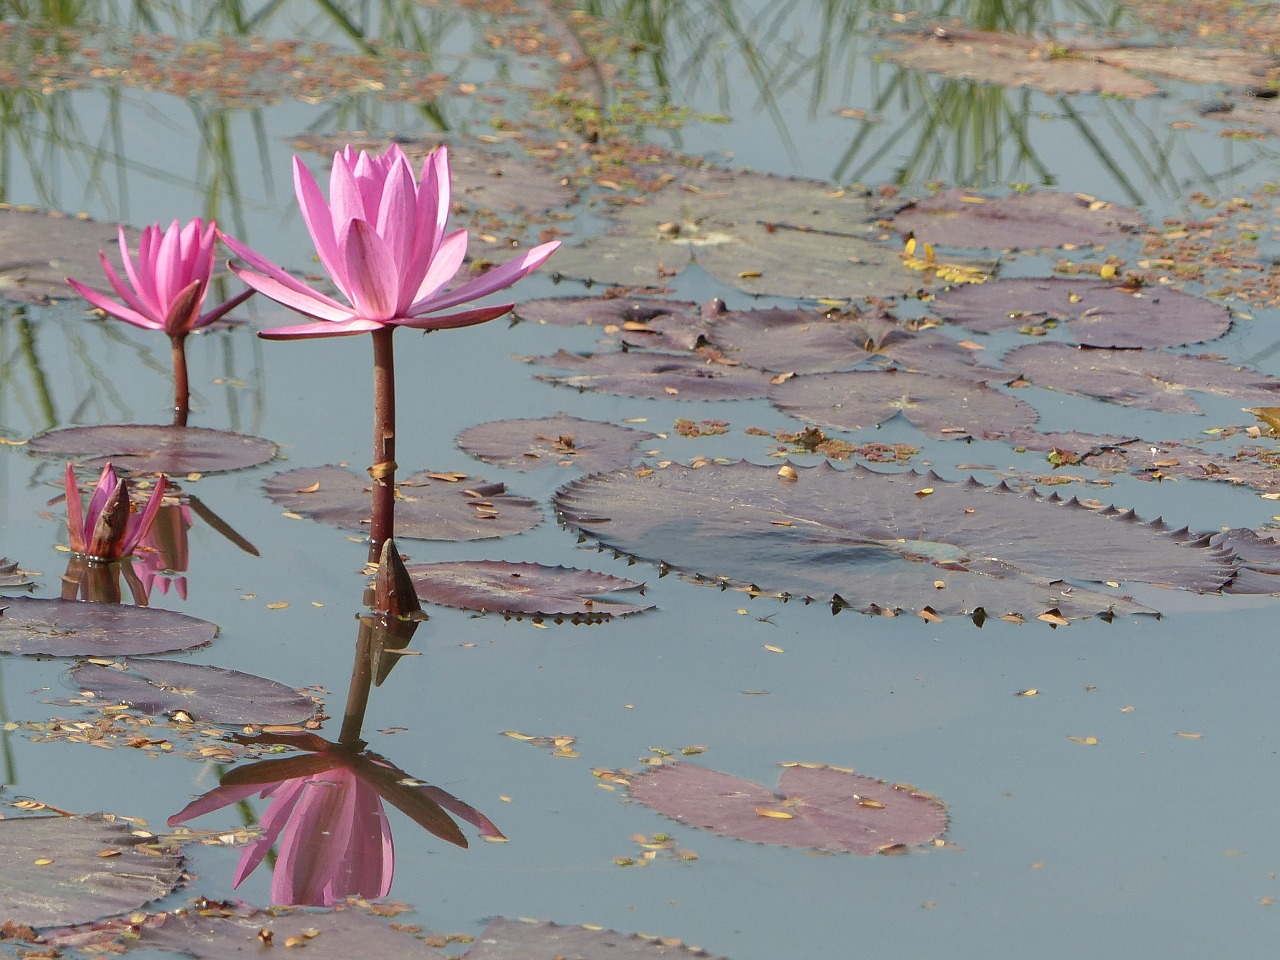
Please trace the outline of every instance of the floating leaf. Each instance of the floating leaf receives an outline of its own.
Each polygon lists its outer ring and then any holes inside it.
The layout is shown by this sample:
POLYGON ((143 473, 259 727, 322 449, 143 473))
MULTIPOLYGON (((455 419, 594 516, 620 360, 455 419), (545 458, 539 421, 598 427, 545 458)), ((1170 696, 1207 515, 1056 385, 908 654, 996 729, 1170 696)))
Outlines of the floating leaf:
MULTIPOLYGON (((455 482, 439 479, 443 475, 422 471, 397 483, 396 532, 398 538, 459 541, 491 538, 520 533, 535 527, 542 517, 534 501, 506 492, 504 483, 487 484, 480 478, 457 474, 455 482)), ((371 509, 370 482, 337 465, 286 471, 269 478, 263 485, 268 496, 276 503, 304 517, 350 529, 367 528, 371 509)))
POLYGON ((1032 249, 1059 247, 1066 245, 1103 245, 1127 238, 1145 225, 1139 213, 1133 209, 1096 201, 1078 195, 1041 191, 990 199, 966 190, 946 190, 907 206, 894 217, 894 227, 904 236, 911 235, 934 244, 961 248, 1032 249))
MULTIPOLYGON (((120 271, 117 226, 54 212, 20 210, 5 206, 0 212, 0 297, 32 303, 46 303, 50 300, 74 298, 77 294, 66 284, 66 277, 102 277, 102 268, 99 251, 106 250, 116 269, 120 271)), ((135 250, 140 232, 126 227, 126 236, 135 250)))
POLYGON ((273 459, 279 450, 275 444, 262 438, 198 427, 183 427, 159 425, 104 425, 66 428, 47 432, 32 438, 27 447, 35 454, 58 458, 83 457, 86 465, 100 466, 108 460, 117 468, 138 472, 176 474, 225 472, 257 465, 273 459))
POLYGON ((65 657, 102 657, 146 655, 192 649, 209 643, 217 636, 218 628, 214 624, 170 610, 52 599, 14 598, 0 601, 0 651, 17 654, 65 657))
POLYGON ((525 321, 554 326, 601 326, 631 324, 646 324, 656 319, 676 315, 696 315, 697 305, 691 302, 652 298, 606 297, 571 297, 533 300, 517 305, 514 312, 517 317, 525 321))
POLYGON ((170 893, 182 880, 181 857, 132 834, 132 824, 98 815, 87 816, 25 817, 0 819, 0 915, 11 924, 40 928, 84 923, 135 909, 170 893), (118 851, 118 856, 101 857, 103 850, 118 851))
POLYGON ((1090 50, 1087 57, 1106 65, 1118 67, 1144 74, 1153 74, 1195 84, 1229 85, 1247 88, 1267 88, 1276 66, 1275 58, 1268 51, 1231 48, 1200 48, 1190 45, 1167 47, 1143 47, 1131 46, 1090 50))
POLYGON ((995 438, 1015 429, 1028 427, 1038 419, 1035 409, 1028 404, 976 381, 889 371, 855 371, 795 377, 771 387, 770 400, 787 415, 831 429, 857 430, 875 426, 900 414, 931 437, 942 439, 995 438))
POLYGON ((826 465, 795 469, 796 480, 779 479, 775 467, 741 463, 692 469, 674 465, 642 477, 620 473, 583 478, 563 488, 556 498, 562 520, 611 548, 682 570, 721 585, 744 584, 759 593, 839 599, 838 604, 866 611, 918 609, 926 602, 937 614, 1016 613, 1033 616, 1052 608, 1073 619, 1104 611, 1152 612, 1123 598, 1073 587, 1064 580, 1158 583, 1198 591, 1217 591, 1230 581, 1234 568, 1230 551, 1211 548, 1207 539, 1155 522, 1143 523, 1130 511, 1091 509, 1076 501, 968 482, 948 482, 933 474, 881 473, 861 467, 843 470, 826 465), (927 486, 933 494, 917 496, 927 486))
POLYGON ((1083 346, 1122 348, 1167 347, 1216 339, 1226 333, 1232 323, 1229 309, 1204 299, 1172 289, 1154 288, 1132 289, 1085 279, 1047 278, 1017 278, 950 290, 936 297, 929 309, 945 320, 982 332, 1042 325, 1047 321, 1064 321, 1071 336, 1083 346))
POLYGON ((274 680, 214 666, 166 660, 124 662, 121 669, 90 663, 78 664, 71 672, 72 679, 81 688, 108 702, 123 702, 143 713, 166 716, 180 710, 196 721, 227 724, 300 724, 311 718, 316 712, 316 703, 310 698, 274 680))
POLYGON ((585 357, 562 350, 552 357, 533 358, 532 363, 583 372, 571 375, 539 375, 537 379, 558 385, 631 397, 697 400, 726 400, 764 397, 768 392, 769 379, 763 372, 745 367, 717 363, 697 355, 631 352, 621 352, 585 357))
POLYGON ((643 584, 593 571, 528 563, 493 561, 457 561, 411 565, 408 569, 421 600, 449 606, 513 616, 565 616, 590 622, 641 611, 652 607, 610 600, 604 594, 641 588, 643 584))
POLYGON ((561 414, 557 416, 537 419, 494 421, 469 428, 457 436, 458 446, 469 455, 484 462, 523 472, 552 467, 575 467, 589 473, 629 465, 634 458, 636 444, 657 438, 655 434, 601 421, 587 420, 561 414))
POLYGON ((1280 493, 1280 461, 1274 449, 1244 448, 1233 450, 1229 448, 1209 449, 1192 444, 1163 442, 1159 446, 1143 440, 1134 440, 1120 444, 1110 445, 1083 455, 1081 462, 1086 466, 1105 472, 1129 472, 1141 479, 1158 480, 1167 477, 1215 481, 1252 488, 1267 494, 1280 493))
POLYGON ((926 843, 940 836, 947 828, 946 810, 937 799, 903 785, 894 785, 825 765, 785 764, 777 793, 755 783, 689 763, 666 763, 631 779, 629 790, 632 798, 684 824, 726 836, 760 843, 871 855, 896 845, 913 846, 926 843))
POLYGON ((30 573, 20 568, 17 561, 12 561, 5 557, 0 557, 0 590, 26 589, 34 584, 30 573))
POLYGON ((1020 347, 1006 356, 1003 364, 1040 387, 1095 398, 1122 405, 1174 413, 1203 413, 1199 403, 1186 391, 1199 391, 1262 405, 1274 403, 1280 393, 1280 379, 1209 358, 1149 351, 1082 349, 1059 343, 1037 343, 1020 347))
POLYGON ((725 960, 713 957, 704 950, 687 946, 672 938, 660 938, 652 935, 622 934, 598 927, 568 926, 531 919, 514 920, 498 917, 491 920, 478 937, 475 945, 463 955, 463 960, 566 960, 570 958, 592 960, 725 960))

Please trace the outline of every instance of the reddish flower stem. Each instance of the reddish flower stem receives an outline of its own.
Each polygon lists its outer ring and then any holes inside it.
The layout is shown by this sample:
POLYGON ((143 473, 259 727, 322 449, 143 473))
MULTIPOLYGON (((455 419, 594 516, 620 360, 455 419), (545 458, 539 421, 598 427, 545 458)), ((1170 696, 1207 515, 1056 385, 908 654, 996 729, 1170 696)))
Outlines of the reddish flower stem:
POLYGON ((360 623, 356 651, 339 739, 342 744, 363 744, 360 736, 370 694, 373 676, 372 652, 372 641, 374 626, 372 617, 360 617, 360 623))
POLYGON ((187 426, 189 407, 189 386, 187 365, 185 351, 185 342, 186 334, 170 336, 174 374, 174 390, 173 425, 179 427, 187 426))
POLYGON ((372 480, 372 516, 370 538, 369 563, 377 563, 381 555, 383 543, 394 535, 395 461, 395 380, 392 335, 395 327, 387 326, 372 333, 374 352, 374 398, 373 465, 368 469, 372 480))

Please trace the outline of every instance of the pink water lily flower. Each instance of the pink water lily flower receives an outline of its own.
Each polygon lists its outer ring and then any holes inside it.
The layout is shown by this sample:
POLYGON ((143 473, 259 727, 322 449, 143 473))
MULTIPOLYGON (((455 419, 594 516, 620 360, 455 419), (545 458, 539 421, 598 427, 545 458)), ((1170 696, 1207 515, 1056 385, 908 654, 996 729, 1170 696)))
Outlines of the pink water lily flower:
POLYGON ((167 481, 162 475, 155 483, 145 508, 138 512, 132 502, 128 481, 117 476, 110 462, 104 467, 86 509, 83 504, 72 464, 68 462, 65 475, 68 531, 71 551, 99 561, 115 561, 132 554, 148 531, 161 507, 167 481))
POLYGON ((352 335, 397 326, 434 330, 467 326, 491 320, 511 310, 511 303, 452 312, 445 311, 508 287, 539 267, 560 244, 546 243, 452 290, 444 290, 463 265, 468 239, 465 229, 446 234, 451 198, 448 150, 442 146, 428 157, 418 178, 401 148, 393 143, 382 156, 348 147, 334 155, 328 201, 299 157, 294 158, 295 189, 304 219, 322 265, 347 300, 345 304, 310 287, 232 237, 222 236, 228 247, 249 266, 231 266, 246 285, 317 322, 263 330, 259 335, 270 340, 352 335))

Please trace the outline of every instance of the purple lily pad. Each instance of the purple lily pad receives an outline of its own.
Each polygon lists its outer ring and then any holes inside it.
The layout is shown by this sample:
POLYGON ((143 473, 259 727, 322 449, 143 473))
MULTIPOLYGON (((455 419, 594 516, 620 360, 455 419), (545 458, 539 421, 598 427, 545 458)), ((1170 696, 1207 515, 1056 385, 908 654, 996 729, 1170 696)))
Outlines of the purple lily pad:
MULTIPOLYGON (((77 296, 66 283, 66 277, 103 277, 99 251, 105 249, 119 270, 117 225, 54 212, 32 211, 7 208, 0 212, 0 297, 32 303, 46 303, 52 300, 73 298, 77 296)), ((141 232, 126 227, 126 236, 135 248, 141 232)))
POLYGON ((31 439, 27 447, 33 453, 56 458, 83 457, 84 465, 99 466, 110 460, 117 469, 145 473, 185 474, 194 472, 207 474, 242 469, 270 461, 278 454, 276 444, 262 438, 198 427, 180 427, 161 425, 103 425, 65 428, 46 432, 31 439))
POLYGON ((657 438, 655 434, 601 421, 587 420, 561 414, 557 416, 537 419, 493 421, 469 428, 457 436, 458 446, 470 456, 489 464, 524 472, 557 466, 577 468, 587 473, 629 465, 634 458, 636 444, 657 438))
POLYGON ((517 305, 514 312, 519 319, 544 325, 559 326, 603 326, 633 323, 645 324, 658 318, 674 315, 696 314, 697 305, 691 302, 653 298, 605 297, 554 298, 533 300, 517 305))
POLYGON ((826 765, 783 765, 778 794, 759 784, 685 762, 660 765, 632 779, 628 790, 633 799, 681 823, 729 837, 765 844, 808 848, 866 856, 888 850, 925 844, 940 836, 947 828, 947 815, 941 802, 906 785, 891 784, 826 765))
POLYGON ((1166 442, 1154 444, 1140 439, 1112 445, 1082 455, 1082 464, 1104 472, 1129 472, 1140 479, 1157 480, 1167 477, 1215 481, 1249 487, 1265 493, 1280 493, 1280 463, 1274 450, 1249 447, 1233 450, 1229 448, 1212 449, 1188 443, 1166 442))
POLYGON ((1017 348, 1005 357, 1004 365, 1040 387, 1098 399, 1121 405, 1174 413, 1203 413, 1199 403, 1185 391, 1199 391, 1257 404, 1277 403, 1280 379, 1204 357, 1146 351, 1077 348, 1061 343, 1036 343, 1017 348))
POLYGON ((557 385, 630 397, 699 400, 724 400, 758 398, 767 395, 769 379, 763 372, 743 366, 716 362, 697 355, 631 352, 621 352, 585 357, 562 350, 552 357, 532 358, 531 363, 583 372, 571 375, 538 375, 537 379, 557 385))
POLYGON ((181 711, 197 721, 226 724, 300 724, 311 718, 317 710, 316 701, 277 681, 219 667, 168 660, 149 660, 123 663, 124 670, 91 663, 78 664, 71 672, 72 679, 81 688, 104 700, 125 703, 141 712, 153 715, 167 715, 181 711))
POLYGON ((848 606, 868 612, 909 610, 945 613, 1037 616, 1055 609, 1069 619, 1104 613, 1154 612, 1123 597, 1072 586, 1064 580, 1156 583, 1200 592, 1221 590, 1235 573, 1231 552, 1211 547, 1207 539, 1157 522, 1142 522, 1130 511, 1089 508, 1075 501, 975 482, 947 482, 931 473, 882 473, 859 466, 844 471, 828 465, 777 468, 743 462, 692 469, 674 465, 639 476, 626 472, 583 478, 563 488, 555 497, 562 520, 610 548, 723 585, 741 584, 760 594, 837 599, 836 608, 848 606))
POLYGON ((1067 279, 1054 277, 1001 280, 949 290, 931 303, 931 311, 944 319, 983 333, 1043 324, 1046 320, 1063 321, 1074 340, 1084 346, 1118 348, 1168 347, 1216 339, 1226 333, 1232 323, 1229 309, 1204 299, 1172 289, 1132 289, 1085 279, 1067 279))
POLYGON ((608 599, 606 594, 639 589, 644 584, 589 570, 500 561, 456 561, 411 565, 408 570, 420 599, 443 605, 510 616, 567 617, 583 622, 594 622, 653 608, 649 605, 630 604, 608 599))
POLYGON ((7 590, 30 588, 34 583, 29 572, 21 569, 17 561, 12 561, 5 557, 0 557, 0 589, 7 590))
POLYGON ((1035 423, 1038 415, 1031 405, 973 380, 889 371, 857 371, 796 377, 771 387, 770 401, 787 415, 831 429, 859 430, 885 422, 900 413, 928 436, 940 439, 994 438, 1035 423))
POLYGON ((514 920, 498 917, 490 921, 477 939, 476 944, 463 955, 463 960, 565 960, 582 958, 589 960, 726 960, 713 957, 704 950, 687 946, 669 938, 660 938, 648 935, 624 934, 596 927, 571 926, 530 919, 514 920))
POLYGON ((1270 531, 1260 534, 1246 528, 1233 528, 1214 535, 1213 540, 1214 545, 1231 549, 1236 556, 1240 565, 1238 573, 1225 591, 1234 594, 1280 594, 1280 542, 1276 538, 1276 531, 1270 531))
POLYGON ((938 245, 963 248, 1024 249, 1052 248, 1067 245, 1103 245, 1125 239, 1146 225, 1135 209, 1100 202, 1077 195, 1040 191, 994 199, 983 197, 970 191, 954 189, 944 191, 906 207, 894 217, 894 227, 900 234, 938 245))
POLYGON ((0 600, 0 652, 57 657, 105 657, 146 655, 187 650, 206 645, 217 636, 218 626, 178 612, 148 607, 133 607, 68 600, 24 598, 0 600))
MULTIPOLYGON (((528 498, 507 493, 503 483, 488 484, 480 478, 457 474, 435 474, 424 470, 397 483, 396 516, 396 538, 459 541, 493 538, 525 532, 538 524, 542 517, 535 502, 528 498), (439 478, 446 476, 455 478, 451 481, 439 478)), ((301 468, 276 474, 264 483, 265 492, 276 503, 297 514, 340 527, 358 530, 367 527, 371 509, 369 481, 341 467, 301 468)))
POLYGON ((83 817, 75 816, 8 818, 0 820, 0 917, 12 924, 39 928, 84 923, 132 910, 172 892, 182 880, 181 857, 131 834, 135 826, 127 821, 115 822, 100 814, 83 817))

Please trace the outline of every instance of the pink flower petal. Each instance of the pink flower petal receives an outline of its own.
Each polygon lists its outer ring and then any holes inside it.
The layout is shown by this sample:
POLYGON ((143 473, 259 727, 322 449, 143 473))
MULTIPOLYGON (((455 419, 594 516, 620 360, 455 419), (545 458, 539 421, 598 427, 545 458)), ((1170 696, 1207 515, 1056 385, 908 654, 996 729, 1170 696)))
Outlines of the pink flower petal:
POLYGON ((522 256, 493 269, 460 287, 425 302, 415 303, 409 312, 417 314, 443 309, 487 295, 510 286, 540 266, 560 245, 559 241, 553 241, 530 250, 522 256))
POLYGON ((444 238, 436 252, 423 279, 414 295, 414 301, 407 310, 401 312, 410 315, 425 312, 421 307, 452 280, 465 260, 468 238, 466 230, 458 230, 444 238))
MULTIPOLYGON (((311 236, 321 263, 330 276, 336 276, 340 267, 336 236, 329 206, 314 178, 298 156, 293 159, 295 189, 305 224, 311 236)), ((243 253, 237 252, 238 256, 250 262, 243 253)), ((229 238, 223 233, 224 242, 229 238)), ((237 243, 232 250, 241 245, 237 243)))
POLYGON ((382 329, 386 324, 354 317, 347 321, 339 323, 327 321, 266 329, 258 332, 258 336, 263 339, 272 340, 305 339, 357 335, 382 329))
POLYGON ((162 329, 163 325, 154 321, 147 317, 112 300, 103 293, 70 278, 66 278, 66 282, 84 299, 92 306, 103 311, 116 318, 143 328, 155 330, 162 329))
MULTIPOLYGON (((221 238, 236 257, 243 260, 254 270, 301 294, 315 297, 337 309, 350 312, 347 306, 332 298, 310 287, 290 274, 281 267, 256 252, 230 235, 222 234, 221 238)), ((234 273, 237 269, 235 265, 228 265, 234 273)))
POLYGON ((345 258, 347 277, 350 285, 347 292, 357 313, 364 319, 386 321, 395 317, 398 298, 399 275, 389 246, 366 221, 357 219, 350 222, 343 230, 339 240, 345 258))
POLYGON ((83 505, 72 463, 68 462, 66 466, 65 479, 65 495, 67 510, 67 520, 69 540, 69 545, 72 551, 78 553, 84 553, 86 548, 84 532, 84 522, 83 505))
POLYGON ((514 302, 487 307, 483 307, 451 314, 416 317, 396 321, 396 325, 428 331, 457 328, 480 324, 504 315, 514 307, 514 302))
POLYGON ((307 316, 336 323, 343 323, 354 318, 354 313, 350 308, 344 307, 320 293, 304 286, 301 291, 274 278, 256 273, 248 269, 232 265, 231 270, 248 286, 270 298, 307 316))

